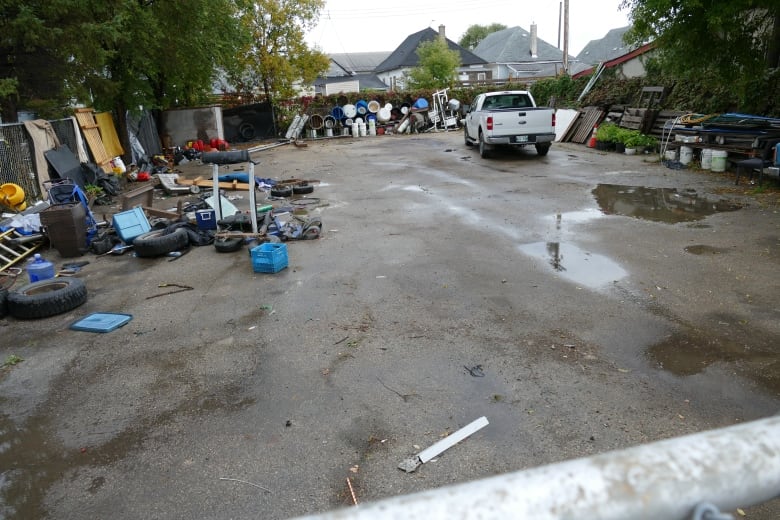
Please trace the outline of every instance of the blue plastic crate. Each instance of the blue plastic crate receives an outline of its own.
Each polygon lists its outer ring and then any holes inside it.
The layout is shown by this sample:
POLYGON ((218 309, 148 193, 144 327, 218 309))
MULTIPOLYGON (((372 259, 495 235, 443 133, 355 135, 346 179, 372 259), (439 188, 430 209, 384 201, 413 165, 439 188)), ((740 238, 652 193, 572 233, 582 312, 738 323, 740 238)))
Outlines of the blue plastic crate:
POLYGON ((251 249, 250 252, 254 272, 261 273, 275 273, 280 271, 288 266, 288 257, 286 244, 278 243, 263 243, 251 249))

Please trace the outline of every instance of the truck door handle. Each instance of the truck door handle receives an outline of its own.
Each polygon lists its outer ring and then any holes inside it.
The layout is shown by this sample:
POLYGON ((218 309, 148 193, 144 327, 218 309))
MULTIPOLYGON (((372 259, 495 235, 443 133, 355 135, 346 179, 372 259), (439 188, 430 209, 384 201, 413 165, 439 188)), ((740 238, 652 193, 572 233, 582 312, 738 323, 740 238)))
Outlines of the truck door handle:
POLYGON ((527 114, 524 112, 520 112, 518 113, 519 117, 525 117, 527 114))
POLYGON ((526 121, 519 121, 519 124, 525 124, 528 122, 526 121))

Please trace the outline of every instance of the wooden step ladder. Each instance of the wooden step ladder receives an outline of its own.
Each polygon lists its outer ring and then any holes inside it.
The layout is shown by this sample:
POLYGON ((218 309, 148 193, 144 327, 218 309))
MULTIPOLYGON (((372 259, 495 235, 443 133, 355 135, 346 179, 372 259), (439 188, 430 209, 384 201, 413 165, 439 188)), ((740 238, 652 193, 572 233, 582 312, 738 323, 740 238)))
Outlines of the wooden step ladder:
POLYGON ((12 228, 4 232, 0 232, 0 271, 4 271, 25 259, 39 249, 43 243, 43 238, 33 239, 20 233, 16 229, 12 228))

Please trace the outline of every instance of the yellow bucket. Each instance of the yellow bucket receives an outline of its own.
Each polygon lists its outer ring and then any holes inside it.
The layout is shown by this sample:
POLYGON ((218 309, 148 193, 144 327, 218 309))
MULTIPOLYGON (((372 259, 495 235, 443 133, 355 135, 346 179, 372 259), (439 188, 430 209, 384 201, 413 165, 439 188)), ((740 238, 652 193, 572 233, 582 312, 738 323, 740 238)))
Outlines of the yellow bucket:
POLYGON ((20 186, 13 183, 8 183, 0 185, 0 202, 10 207, 14 207, 19 205, 25 201, 25 192, 20 186))

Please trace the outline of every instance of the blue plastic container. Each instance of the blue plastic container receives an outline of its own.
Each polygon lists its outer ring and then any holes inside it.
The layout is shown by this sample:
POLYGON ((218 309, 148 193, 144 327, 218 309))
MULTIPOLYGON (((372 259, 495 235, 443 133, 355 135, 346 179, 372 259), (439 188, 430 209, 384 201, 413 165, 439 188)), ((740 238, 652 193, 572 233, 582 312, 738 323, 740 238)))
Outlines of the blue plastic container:
POLYGON ((140 208, 134 208, 134 209, 118 213, 113 216, 112 225, 123 242, 130 244, 137 236, 151 231, 151 227, 142 209, 140 208))
POLYGON ((196 219, 198 228, 202 230, 213 230, 217 229, 216 217, 214 209, 209 209, 205 210, 200 210, 196 211, 196 219))
POLYGON ((36 253, 33 260, 27 266, 28 275, 31 283, 54 278, 55 274, 54 264, 44 259, 40 254, 36 253))
POLYGON ((269 243, 261 244, 251 249, 250 252, 254 272, 259 273, 275 273, 282 270, 288 266, 288 257, 286 244, 280 243, 269 243))
POLYGON ((774 157, 774 165, 776 166, 780 166, 780 143, 777 143, 775 148, 774 157))

